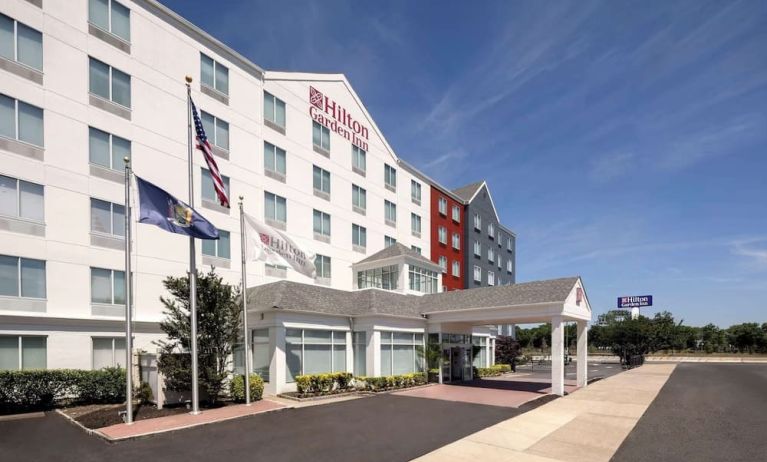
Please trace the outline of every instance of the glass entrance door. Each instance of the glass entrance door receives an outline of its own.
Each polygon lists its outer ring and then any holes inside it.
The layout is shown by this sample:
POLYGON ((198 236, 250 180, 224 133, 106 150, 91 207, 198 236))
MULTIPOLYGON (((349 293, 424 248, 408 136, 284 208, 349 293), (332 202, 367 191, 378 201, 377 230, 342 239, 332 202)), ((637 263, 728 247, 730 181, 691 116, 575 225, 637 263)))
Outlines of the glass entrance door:
POLYGON ((442 353, 442 382, 445 383, 450 382, 451 378, 450 372, 451 368, 451 350, 448 346, 448 348, 443 348, 442 353))
POLYGON ((463 353, 462 355, 463 347, 452 347, 451 350, 451 381, 461 381, 463 378, 463 353))

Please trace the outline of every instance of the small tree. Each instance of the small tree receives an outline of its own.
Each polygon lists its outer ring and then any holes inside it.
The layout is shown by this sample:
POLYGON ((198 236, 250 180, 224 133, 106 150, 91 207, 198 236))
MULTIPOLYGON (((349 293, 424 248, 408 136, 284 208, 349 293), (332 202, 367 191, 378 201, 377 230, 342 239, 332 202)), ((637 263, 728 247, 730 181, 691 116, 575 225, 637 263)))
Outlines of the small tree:
MULTIPOLYGON (((229 370, 233 348, 240 337, 242 325, 241 310, 237 300, 240 294, 240 290, 222 282, 222 278, 212 269, 207 274, 197 273, 197 331, 199 384, 206 391, 211 404, 218 400, 229 370)), ((158 362, 158 369, 165 375, 167 388, 176 391, 183 391, 191 389, 191 329, 189 303, 189 277, 168 277, 162 282, 171 295, 171 298, 160 297, 166 318, 159 325, 169 339, 156 342, 160 347, 162 353, 158 362)))
POLYGON ((497 336, 495 343, 495 364, 513 364, 515 358, 519 355, 520 349, 520 343, 509 336, 497 336))

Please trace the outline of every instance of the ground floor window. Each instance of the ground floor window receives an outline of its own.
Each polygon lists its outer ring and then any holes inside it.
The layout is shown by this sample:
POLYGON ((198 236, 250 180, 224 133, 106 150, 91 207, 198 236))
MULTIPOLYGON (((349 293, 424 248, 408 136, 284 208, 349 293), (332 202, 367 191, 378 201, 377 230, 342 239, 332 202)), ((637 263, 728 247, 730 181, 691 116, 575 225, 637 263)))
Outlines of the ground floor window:
POLYGON ((473 362, 474 367, 480 368, 487 367, 488 343, 488 337, 476 337, 476 336, 472 338, 473 347, 474 345, 473 352, 474 355, 473 362))
POLYGON ((353 351, 354 363, 353 372, 355 376, 366 376, 366 331, 353 332, 353 351))
MULTIPOLYGON (((271 352, 269 340, 269 328, 255 329, 251 331, 251 345, 252 357, 251 372, 259 375, 265 382, 269 382, 269 373, 271 358, 271 352)), ((233 355, 234 357, 234 373, 240 375, 244 375, 245 371, 245 362, 243 345, 239 344, 234 347, 233 355)))
POLYGON ((0 336, 0 370, 14 370, 45 369, 47 366, 47 338, 43 336, 6 336, 0 336))
POLYGON ((423 346, 423 334, 419 333, 389 332, 381 332, 381 376, 403 374, 424 371, 422 350, 423 346))
POLYGON ((339 331, 303 329, 288 328, 286 332, 286 381, 290 383, 295 382, 295 376, 305 374, 313 374, 333 372, 346 372, 346 333, 339 331))
POLYGON ((92 368, 96 370, 108 367, 123 367, 126 362, 126 345, 125 338, 118 337, 100 338, 94 337, 92 340, 92 368))

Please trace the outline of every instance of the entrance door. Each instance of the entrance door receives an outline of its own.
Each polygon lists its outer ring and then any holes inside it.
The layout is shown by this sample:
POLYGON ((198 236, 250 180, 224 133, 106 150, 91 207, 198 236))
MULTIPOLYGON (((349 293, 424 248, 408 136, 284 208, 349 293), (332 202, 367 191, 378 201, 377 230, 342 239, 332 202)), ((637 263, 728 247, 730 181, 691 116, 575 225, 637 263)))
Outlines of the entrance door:
POLYGON ((464 348, 460 347, 453 347, 451 350, 451 381, 461 381, 463 378, 463 360, 464 356, 463 352, 464 348))
POLYGON ((451 381, 451 348, 443 348, 442 355, 442 382, 447 383, 451 381))

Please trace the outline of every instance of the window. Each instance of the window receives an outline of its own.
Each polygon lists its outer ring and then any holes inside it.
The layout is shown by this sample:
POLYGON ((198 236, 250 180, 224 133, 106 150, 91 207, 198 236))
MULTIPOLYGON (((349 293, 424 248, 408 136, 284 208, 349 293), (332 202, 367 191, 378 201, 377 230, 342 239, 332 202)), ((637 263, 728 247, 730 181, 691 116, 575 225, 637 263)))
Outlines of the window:
POLYGON ((206 136, 211 144, 226 151, 229 151, 229 126, 228 122, 222 120, 210 114, 200 110, 201 114, 201 119, 206 136))
MULTIPOLYGON (((252 373, 258 374, 265 382, 269 382, 269 369, 271 357, 271 351, 269 347, 269 328, 263 328, 261 329, 255 329, 251 331, 252 373)), ((233 347, 234 365, 234 373, 240 375, 245 373, 245 357, 244 345, 238 344, 233 347)))
POLYGON ((478 257, 482 256, 481 255, 481 243, 477 240, 475 240, 474 245, 474 255, 478 257))
POLYGON ((337 331, 300 329, 288 328, 286 332, 286 379, 287 383, 294 383, 296 375, 325 373, 346 371, 346 333, 337 331))
POLYGON ((422 185, 414 180, 411 180, 411 199, 413 203, 420 205, 421 203, 421 199, 422 185))
POLYGON ((46 369, 47 365, 47 338, 43 336, 14 336, 0 335, 0 370, 17 370, 40 369, 46 369))
POLYGON ((411 234, 417 237, 420 237, 421 233, 421 217, 415 213, 411 213, 411 234))
POLYGON ((215 240, 207 239, 202 239, 202 254, 223 259, 231 259, 230 248, 230 243, 231 241, 230 232, 219 229, 219 239, 215 240))
POLYGON ((507 251, 511 252, 512 250, 512 241, 510 237, 508 238, 507 239, 507 251))
POLYGON ((313 121, 313 143, 314 147, 318 148, 323 151, 328 152, 330 151, 330 133, 328 128, 322 125, 315 121, 313 121))
POLYGON ((440 243, 445 244, 447 243, 447 230, 444 226, 439 226, 438 229, 438 239, 440 243))
POLYGON ((460 277, 460 263, 457 261, 453 261, 452 266, 452 275, 455 277, 460 277))
POLYGON ((487 229, 488 233, 488 236, 492 239, 493 239, 495 235, 495 231, 494 224, 492 223, 488 223, 487 229))
POLYGON ((44 186, 33 183, 6 176, 0 175, 0 215, 39 222, 44 222, 44 186))
POLYGON ((500 229, 496 227, 496 231, 495 238, 498 243, 498 246, 501 247, 502 245, 502 238, 501 240, 502 235, 500 229))
POLYGON ((92 366, 93 370, 97 370, 108 367, 123 367, 126 360, 126 342, 124 337, 99 338, 95 337, 92 340, 92 366))
POLYGON ((456 205, 455 204, 452 208, 452 220, 457 223, 460 223, 460 207, 456 205))
POLYGON ((316 277, 318 278, 331 279, 331 257, 317 254, 315 258, 316 277))
POLYGON ((89 0, 89 22, 95 26, 101 29, 119 37, 127 42, 130 42, 130 10, 121 4, 113 0, 89 0))
POLYGON ((378 288, 388 290, 397 290, 399 273, 397 265, 392 265, 379 268, 371 269, 357 272, 357 289, 372 288, 378 288))
POLYGON ((354 360, 353 369, 353 374, 358 377, 367 375, 366 370, 366 331, 360 331, 352 333, 353 355, 354 360))
POLYGON ((409 267, 409 288, 411 290, 427 294, 437 293, 438 291, 437 287, 438 275, 435 271, 424 269, 411 264, 409 267))
POLYGON ((97 268, 91 268, 91 303, 104 304, 125 305, 125 272, 107 269, 97 268))
POLYGON ((0 93, 0 136, 16 140, 35 145, 40 147, 44 146, 44 136, 43 109, 31 105, 4 95, 0 93))
POLYGON ((508 273, 512 273, 513 271, 513 260, 510 258, 509 258, 506 263, 506 269, 508 273))
POLYGON ((354 246, 357 246, 362 248, 366 248, 366 241, 367 243, 366 234, 366 228, 352 223, 352 242, 354 246))
POLYGON ((495 254, 493 249, 492 247, 488 247, 487 256, 489 262, 493 263, 495 254))
POLYGON ((478 337, 472 336, 472 342, 474 346, 478 348, 478 354, 475 355, 473 359, 473 366, 479 368, 483 368, 488 366, 488 337, 478 337))
POLYGON ((286 127, 286 106, 284 101, 265 91, 264 92, 264 117, 265 121, 269 122, 283 129, 286 127))
POLYGON ((396 190, 397 180, 396 174, 397 172, 395 168, 385 163, 385 174, 384 178, 387 189, 394 191, 396 190))
POLYGON ((452 247, 457 250, 461 249, 460 248, 460 235, 457 233, 453 233, 452 236, 452 247))
POLYGON ((481 230, 481 216, 480 218, 479 214, 475 213, 474 216, 474 228, 477 230, 481 230))
POLYGON ((495 285, 495 275, 493 271, 488 271, 487 274, 488 285, 492 286, 495 285))
POLYGON ((89 89, 90 93, 128 108, 131 106, 131 76, 109 65, 91 57, 89 60, 89 89))
POLYGON ((130 158, 131 150, 131 143, 129 140, 116 136, 95 128, 89 126, 89 159, 91 164, 98 165, 111 170, 121 171, 125 168, 124 159, 126 157, 130 158))
POLYGON ((264 192, 265 200, 265 219, 281 223, 286 223, 286 199, 269 192, 264 192))
POLYGON ((363 214, 365 213, 366 207, 366 190, 358 186, 353 184, 352 187, 352 195, 353 209, 363 214))
POLYGON ((360 173, 364 175, 366 171, 366 151, 362 149, 355 145, 352 145, 352 168, 354 172, 360 173))
POLYGON ((503 265, 502 264, 502 257, 500 252, 499 251, 497 262, 499 271, 501 268, 502 270, 503 265))
MULTIPOLYGON (((201 189, 202 191, 201 196, 203 201, 209 201, 218 204, 218 197, 215 190, 212 177, 207 169, 202 169, 201 182, 201 189)), ((221 175, 221 176, 227 196, 230 197, 230 182, 229 177, 221 175)))
POLYGON ((209 88, 214 89, 225 95, 229 94, 228 68, 220 63, 211 58, 206 55, 201 53, 201 84, 209 88))
POLYGON ((447 214, 447 201, 444 197, 440 197, 438 201, 438 206, 439 214, 446 216, 447 214))
POLYGON ((330 237, 331 231, 331 219, 329 214, 319 211, 315 209, 313 212, 313 230, 316 236, 330 237))
POLYGON ((481 282, 482 275, 482 271, 480 267, 476 265, 474 267, 474 281, 477 282, 481 282))
POLYGON ((46 296, 46 261, 23 258, 12 256, 0 255, 0 296, 44 299, 46 296))
POLYGON ((393 245, 397 242, 396 239, 390 236, 386 236, 385 234, 385 239, 384 246, 385 248, 393 245))
POLYGON ((3 14, 0 14, 0 56, 38 70, 42 72, 43 62, 42 33, 23 24, 3 14))
POLYGON ((319 167, 313 165, 313 189, 326 194, 329 195, 331 191, 330 172, 319 167))
POLYGON ((271 172, 279 175, 283 177, 286 175, 286 151, 266 141, 264 143, 264 168, 266 172, 271 172))
POLYGON ((396 212, 396 204, 393 203, 385 199, 385 220, 387 225, 395 226, 397 221, 396 212))
POLYGON ((418 351, 423 348, 423 334, 419 333, 395 332, 384 331, 380 333, 381 337, 381 375, 384 376, 404 374, 422 371, 424 367, 422 356, 418 351))
POLYGON ((421 247, 415 246, 416 245, 411 245, 411 250, 415 251, 419 254, 423 253, 421 247))
POLYGON ((447 273, 447 258, 444 256, 440 256, 439 259, 439 265, 441 268, 443 273, 447 273))
POLYGON ((116 204, 98 199, 91 198, 91 232, 110 235, 112 237, 124 238, 125 234, 125 209, 123 205, 116 204))

